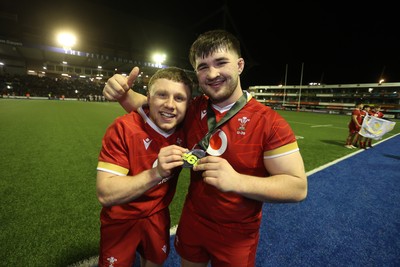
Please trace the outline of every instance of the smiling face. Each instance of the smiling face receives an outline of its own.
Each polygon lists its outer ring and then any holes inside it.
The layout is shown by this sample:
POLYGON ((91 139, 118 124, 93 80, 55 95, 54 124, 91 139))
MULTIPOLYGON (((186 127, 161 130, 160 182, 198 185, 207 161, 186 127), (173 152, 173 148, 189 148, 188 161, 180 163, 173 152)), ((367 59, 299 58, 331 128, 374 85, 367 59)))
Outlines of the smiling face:
POLYGON ((165 131, 168 131, 174 128, 184 120, 191 94, 190 88, 183 83, 170 80, 165 78, 161 78, 156 80, 149 89, 148 102, 150 110, 149 118, 160 128, 165 131))
POLYGON ((242 90, 240 84, 240 80, 239 76, 244 66, 244 62, 243 58, 239 58, 235 52, 226 48, 222 48, 203 57, 196 57, 196 72, 199 84, 206 95, 210 97, 213 103, 221 106, 221 107, 235 102, 242 94, 242 90))
POLYGON ((201 34, 193 43, 190 49, 189 58, 191 64, 196 72, 199 84, 204 93, 209 96, 213 104, 223 107, 235 102, 240 98, 243 93, 241 88, 240 77, 245 65, 244 60, 241 56, 240 45, 239 41, 235 36, 228 32, 223 30, 213 30, 201 34))

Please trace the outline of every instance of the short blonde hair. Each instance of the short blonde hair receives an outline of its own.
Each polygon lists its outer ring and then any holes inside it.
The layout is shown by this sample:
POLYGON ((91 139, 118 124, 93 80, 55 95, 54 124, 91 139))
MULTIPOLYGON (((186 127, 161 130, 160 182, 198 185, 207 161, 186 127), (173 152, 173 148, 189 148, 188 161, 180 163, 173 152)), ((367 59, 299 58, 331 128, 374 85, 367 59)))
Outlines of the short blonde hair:
POLYGON ((191 96, 193 89, 194 85, 193 81, 187 73, 183 69, 176 67, 166 67, 168 68, 159 69, 150 79, 148 85, 148 93, 149 95, 152 90, 153 84, 159 79, 166 79, 177 82, 182 83, 188 87, 189 89, 190 96, 191 96))

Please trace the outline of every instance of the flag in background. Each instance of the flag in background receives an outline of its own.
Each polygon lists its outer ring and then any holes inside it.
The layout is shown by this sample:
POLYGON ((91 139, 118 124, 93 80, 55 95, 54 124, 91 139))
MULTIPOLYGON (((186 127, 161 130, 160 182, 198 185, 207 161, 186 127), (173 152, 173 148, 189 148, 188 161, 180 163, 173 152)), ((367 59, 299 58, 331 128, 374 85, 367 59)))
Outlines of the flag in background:
POLYGON ((368 115, 364 118, 362 126, 359 132, 359 134, 365 137, 370 138, 375 140, 379 140, 382 139, 382 136, 393 129, 396 123, 397 122, 394 122, 379 118, 372 116, 368 115))

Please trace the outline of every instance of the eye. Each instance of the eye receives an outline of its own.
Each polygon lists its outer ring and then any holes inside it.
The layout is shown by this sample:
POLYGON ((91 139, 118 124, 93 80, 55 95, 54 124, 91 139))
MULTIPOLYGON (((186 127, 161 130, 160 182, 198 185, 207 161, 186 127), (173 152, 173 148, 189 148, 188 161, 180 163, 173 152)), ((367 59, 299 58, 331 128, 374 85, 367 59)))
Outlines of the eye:
POLYGON ((178 102, 182 102, 186 101, 186 97, 185 97, 181 95, 177 95, 179 96, 175 96, 175 101, 178 102))
POLYGON ((217 67, 218 65, 220 67, 225 65, 229 63, 228 61, 218 61, 217 63, 217 67))
POLYGON ((197 71, 201 71, 206 69, 207 67, 207 65, 201 64, 203 65, 199 65, 197 68, 197 71))
POLYGON ((156 95, 159 99, 160 98, 165 99, 167 96, 167 94, 163 92, 157 92, 156 95))

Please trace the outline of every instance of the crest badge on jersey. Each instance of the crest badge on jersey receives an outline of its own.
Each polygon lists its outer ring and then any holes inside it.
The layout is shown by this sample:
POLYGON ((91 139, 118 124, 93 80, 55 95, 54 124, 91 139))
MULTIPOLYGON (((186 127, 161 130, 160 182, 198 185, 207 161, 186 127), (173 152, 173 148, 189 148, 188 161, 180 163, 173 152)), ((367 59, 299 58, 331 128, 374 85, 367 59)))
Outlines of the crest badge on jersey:
POLYGON ((246 133, 246 125, 248 121, 249 123, 250 119, 246 117, 241 117, 243 118, 239 118, 238 120, 240 124, 237 130, 237 134, 241 135, 245 135, 246 133))

